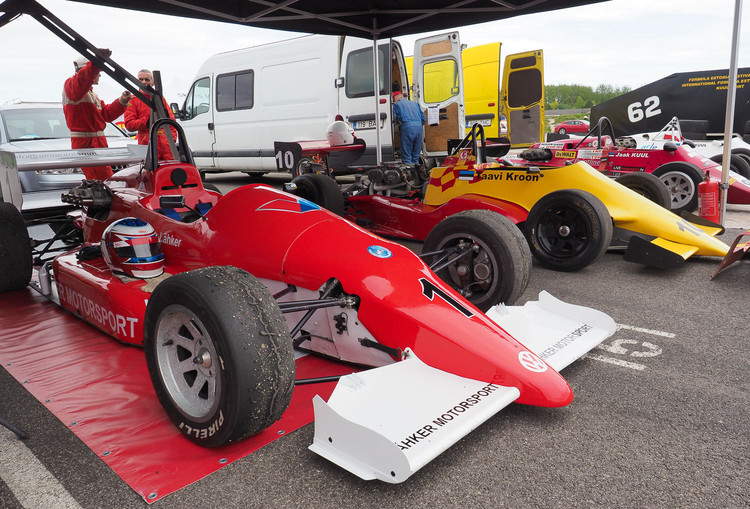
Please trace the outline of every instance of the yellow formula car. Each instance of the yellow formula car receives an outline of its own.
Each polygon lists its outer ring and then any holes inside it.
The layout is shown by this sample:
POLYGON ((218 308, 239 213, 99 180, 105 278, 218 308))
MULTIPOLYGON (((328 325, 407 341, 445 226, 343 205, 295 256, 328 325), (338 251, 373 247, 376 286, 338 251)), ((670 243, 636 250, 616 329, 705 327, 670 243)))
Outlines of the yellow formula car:
POLYGON ((345 191, 346 203, 345 216, 371 231, 382 235, 426 241, 422 253, 444 249, 446 244, 481 243, 458 224, 458 218, 468 210, 485 209, 505 216, 523 231, 535 258, 545 267, 565 271, 578 270, 595 261, 611 246, 625 248, 624 260, 662 268, 680 267, 691 255, 725 256, 730 248, 714 236, 723 232, 722 226, 689 214, 678 216, 644 196, 662 192, 664 186, 650 174, 629 175, 628 187, 603 175, 584 162, 557 168, 520 167, 506 164, 502 157, 489 157, 480 128, 465 138, 440 167, 433 168, 427 177, 416 168, 389 166, 373 169, 352 188, 345 191))

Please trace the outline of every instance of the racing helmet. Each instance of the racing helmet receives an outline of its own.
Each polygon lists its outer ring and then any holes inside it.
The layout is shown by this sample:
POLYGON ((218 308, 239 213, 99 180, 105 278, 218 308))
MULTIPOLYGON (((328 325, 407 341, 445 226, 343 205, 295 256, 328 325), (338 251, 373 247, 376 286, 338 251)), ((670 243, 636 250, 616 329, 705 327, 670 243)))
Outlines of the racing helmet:
POLYGON ((89 61, 86 57, 82 56, 80 56, 75 59, 73 63, 74 65, 75 72, 77 72, 85 66, 89 61))
POLYGON ((343 121, 337 120, 328 126, 326 134, 327 140, 330 146, 350 145, 354 143, 354 131, 350 125, 343 121))
POLYGON ((154 229, 149 223, 134 217, 128 217, 114 222, 105 229, 101 242, 101 252, 106 263, 112 272, 136 278, 144 279, 159 276, 164 272, 164 256, 161 249, 161 244, 154 229))

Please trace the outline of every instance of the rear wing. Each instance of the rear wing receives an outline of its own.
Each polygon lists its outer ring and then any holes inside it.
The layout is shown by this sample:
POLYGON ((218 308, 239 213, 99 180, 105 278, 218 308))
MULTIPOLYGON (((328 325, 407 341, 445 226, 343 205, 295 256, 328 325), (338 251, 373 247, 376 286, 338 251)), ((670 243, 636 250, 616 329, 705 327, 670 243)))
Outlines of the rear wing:
POLYGON ((133 144, 118 148, 97 148, 27 152, 14 152, 0 151, 0 201, 12 203, 20 212, 23 201, 19 172, 97 166, 126 166, 144 162, 146 158, 147 146, 133 144))

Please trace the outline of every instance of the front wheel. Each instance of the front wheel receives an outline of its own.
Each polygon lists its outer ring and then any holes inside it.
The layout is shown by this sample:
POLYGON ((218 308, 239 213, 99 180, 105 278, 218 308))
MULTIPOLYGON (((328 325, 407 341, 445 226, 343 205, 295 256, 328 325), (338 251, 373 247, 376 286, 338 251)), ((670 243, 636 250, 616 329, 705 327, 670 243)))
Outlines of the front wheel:
POLYGON ((250 274, 237 268, 214 266, 171 276, 157 286, 148 302, 144 322, 144 345, 149 375, 160 403, 172 421, 186 438, 202 446, 214 447, 237 441, 261 431, 280 418, 290 402, 294 381, 295 367, 292 343, 284 317, 267 288, 250 274))
POLYGON ((676 161, 663 164, 654 170, 652 174, 660 179, 670 192, 672 204, 671 211, 678 215, 683 211, 691 212, 697 209, 698 203, 698 199, 697 186, 703 179, 701 172, 696 166, 683 162, 676 161))
POLYGON ((19 290, 27 286, 31 279, 32 273, 32 254, 31 243, 25 223, 21 214, 10 202, 0 202, 0 293, 19 290))
POLYGON ((495 212, 487 210, 469 210, 449 217, 438 223, 428 235, 423 247, 423 257, 439 277, 483 312, 499 303, 513 304, 525 290, 529 282, 531 266, 531 255, 528 245, 518 227, 505 217, 495 212))
POLYGON ((587 266, 602 256, 610 244, 613 232, 613 224, 607 208, 596 196, 585 191, 573 189, 567 189, 553 192, 541 198, 532 208, 526 220, 526 232, 532 255, 545 267, 561 271, 575 271, 587 266))
POLYGON ((660 206, 671 211, 672 199, 666 186, 656 177, 652 174, 639 172, 635 173, 624 174, 615 179, 616 182, 641 195, 660 206))
POLYGON ((564 135, 565 135, 567 131, 566 130, 565 128, 560 128, 558 132, 559 134, 564 135))

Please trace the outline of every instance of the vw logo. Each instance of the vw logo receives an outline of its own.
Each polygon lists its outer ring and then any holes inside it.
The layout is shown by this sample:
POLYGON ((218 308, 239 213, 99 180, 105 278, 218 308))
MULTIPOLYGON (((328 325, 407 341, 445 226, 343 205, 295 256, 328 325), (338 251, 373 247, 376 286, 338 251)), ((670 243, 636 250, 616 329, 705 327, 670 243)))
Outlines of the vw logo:
POLYGON ((538 357, 532 353, 527 351, 523 351, 518 354, 518 358, 521 365, 526 369, 533 372, 538 372, 540 373, 546 371, 548 368, 547 364, 538 357))

